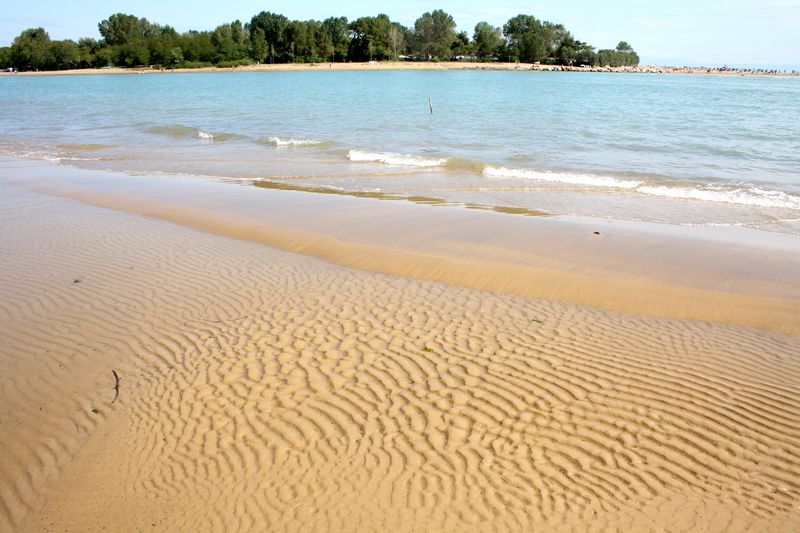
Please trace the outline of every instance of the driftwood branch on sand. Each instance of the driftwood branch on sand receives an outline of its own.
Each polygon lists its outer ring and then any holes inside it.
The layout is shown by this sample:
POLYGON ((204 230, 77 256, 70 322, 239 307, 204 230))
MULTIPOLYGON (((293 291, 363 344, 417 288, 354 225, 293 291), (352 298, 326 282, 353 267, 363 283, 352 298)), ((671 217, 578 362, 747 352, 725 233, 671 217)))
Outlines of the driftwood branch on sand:
POLYGON ((113 373, 115 379, 115 383, 114 387, 115 391, 115 396, 111 403, 113 404, 118 398, 119 396, 120 378, 116 370, 112 369, 112 373, 113 373))

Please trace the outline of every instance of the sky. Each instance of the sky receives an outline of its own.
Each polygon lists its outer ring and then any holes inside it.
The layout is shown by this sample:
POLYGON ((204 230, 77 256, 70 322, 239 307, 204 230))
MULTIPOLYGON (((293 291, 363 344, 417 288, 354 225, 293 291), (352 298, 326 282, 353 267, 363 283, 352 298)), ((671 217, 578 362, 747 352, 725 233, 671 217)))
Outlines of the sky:
POLYGON ((182 30, 210 30, 221 23, 236 20, 249 21, 253 15, 264 10, 282 14, 292 19, 322 19, 332 16, 347 16, 349 20, 384 13, 394 20, 410 27, 423 12, 442 9, 454 16, 459 31, 464 30, 471 36, 476 23, 483 20, 500 27, 511 17, 521 13, 562 24, 577 38, 599 48, 613 48, 621 39, 629 42, 639 54, 642 64, 706 66, 729 66, 790 69, 800 69, 800 0, 614 0, 502 0, 491 2, 484 0, 410 0, 378 3, 365 0, 340 0, 336 2, 321 0, 214 0, 78 0, 72 3, 61 0, 4 0, 0 12, 0 46, 8 46, 23 29, 43 26, 53 39, 77 39, 84 36, 99 38, 97 23, 116 12, 128 13, 182 30))

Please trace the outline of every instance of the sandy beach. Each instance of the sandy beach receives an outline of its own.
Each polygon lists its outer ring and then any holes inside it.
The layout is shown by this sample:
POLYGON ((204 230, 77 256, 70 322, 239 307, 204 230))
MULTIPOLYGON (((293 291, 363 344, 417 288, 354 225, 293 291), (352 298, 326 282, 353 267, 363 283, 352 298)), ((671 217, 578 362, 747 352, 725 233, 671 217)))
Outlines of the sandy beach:
POLYGON ((0 321, 5 335, 0 350, 0 529, 23 531, 174 531, 178 530, 361 531, 789 531, 800 522, 800 413, 795 403, 800 384, 796 252, 741 243, 713 248, 703 241, 649 233, 642 239, 623 228, 568 225, 564 229, 545 219, 472 212, 493 231, 508 230, 493 250, 478 251, 466 236, 475 235, 460 210, 398 203, 380 205, 393 224, 442 224, 440 233, 413 243, 379 225, 369 232, 370 200, 323 197, 304 192, 240 189, 262 194, 254 205, 285 205, 260 219, 241 197, 198 186, 192 192, 176 180, 153 192, 144 178, 128 182, 56 165, 22 163, 5 169, 0 183, 0 321), (288 211, 318 214, 311 217, 284 217, 288 211), (540 246, 520 247, 520 235, 540 246))

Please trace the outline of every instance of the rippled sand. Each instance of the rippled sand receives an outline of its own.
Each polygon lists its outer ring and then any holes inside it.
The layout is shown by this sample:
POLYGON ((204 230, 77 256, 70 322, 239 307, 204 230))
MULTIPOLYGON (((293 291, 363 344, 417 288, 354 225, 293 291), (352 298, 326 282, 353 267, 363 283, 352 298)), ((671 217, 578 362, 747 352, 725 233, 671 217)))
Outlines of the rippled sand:
POLYGON ((254 243, 214 236, 177 225, 42 196, 0 185, 0 494, 0 530, 45 531, 125 530, 388 531, 660 530, 685 531, 793 530, 800 524, 800 337, 702 321, 648 318, 553 301, 531 299, 353 270, 254 243), (122 377, 116 402, 113 370, 122 377))

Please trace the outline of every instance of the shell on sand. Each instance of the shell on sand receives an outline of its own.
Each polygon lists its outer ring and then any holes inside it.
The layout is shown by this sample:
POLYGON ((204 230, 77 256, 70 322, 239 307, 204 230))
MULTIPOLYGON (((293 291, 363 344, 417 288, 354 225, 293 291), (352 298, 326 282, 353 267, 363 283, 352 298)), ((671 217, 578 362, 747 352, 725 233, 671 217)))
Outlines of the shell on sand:
POLYGON ((800 472, 799 337, 699 321, 647 318, 553 301, 529 299, 352 270, 252 243, 209 235, 175 225, 2 187, 0 194, 0 283, 0 530, 226 530, 301 531, 658 530, 787 530, 799 523, 800 472), (121 377, 119 398, 114 405, 114 368, 121 377))

